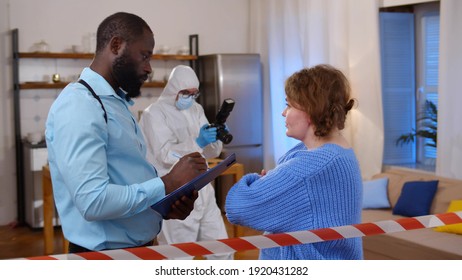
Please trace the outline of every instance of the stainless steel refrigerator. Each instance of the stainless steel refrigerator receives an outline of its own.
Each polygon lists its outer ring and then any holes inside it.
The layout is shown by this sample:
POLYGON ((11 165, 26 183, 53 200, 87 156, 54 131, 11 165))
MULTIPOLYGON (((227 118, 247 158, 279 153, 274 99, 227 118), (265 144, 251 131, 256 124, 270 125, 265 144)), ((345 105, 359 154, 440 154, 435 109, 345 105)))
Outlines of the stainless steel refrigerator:
POLYGON ((217 112, 225 99, 230 98, 235 101, 234 107, 227 119, 226 123, 229 128, 230 132, 233 136, 233 140, 228 144, 223 146, 223 157, 231 153, 236 153, 237 161, 244 164, 245 172, 260 172, 263 167, 263 141, 262 137, 263 133, 263 108, 261 62, 259 54, 212 54, 210 55, 204 55, 199 57, 199 65, 200 89, 201 93, 199 101, 202 105, 209 122, 214 122, 217 112))
MULTIPOLYGON (((215 122, 216 115, 225 99, 230 98, 235 101, 234 107, 227 119, 226 123, 233 137, 231 142, 223 147, 222 158, 234 152, 238 162, 244 165, 245 173, 254 172, 260 173, 263 167, 263 105, 262 82, 262 72, 259 54, 212 54, 200 56, 198 66, 201 94, 198 101, 203 107, 209 123, 215 122)), ((217 201, 222 210, 227 192, 231 185, 229 178, 218 177, 217 183, 217 201)))

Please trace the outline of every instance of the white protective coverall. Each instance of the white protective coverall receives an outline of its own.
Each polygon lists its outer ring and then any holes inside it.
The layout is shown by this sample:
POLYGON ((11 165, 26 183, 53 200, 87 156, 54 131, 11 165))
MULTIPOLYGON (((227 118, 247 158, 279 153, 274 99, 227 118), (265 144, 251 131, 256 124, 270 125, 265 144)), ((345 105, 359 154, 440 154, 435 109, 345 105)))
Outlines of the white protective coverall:
MULTIPOLYGON (((177 155, 182 156, 192 152, 199 152, 206 158, 213 158, 218 157, 222 149, 222 142, 218 140, 202 148, 196 143, 196 139, 199 135, 200 128, 205 124, 209 124, 201 105, 194 101, 192 106, 184 110, 177 109, 175 102, 178 92, 185 89, 199 88, 199 81, 194 71, 188 66, 181 65, 174 68, 165 87, 158 100, 145 109, 140 120, 140 126, 144 134, 148 151, 147 155, 148 159, 155 167, 159 176, 165 175, 179 159, 177 155)), ((161 232, 157 238, 159 244, 167 244, 222 239, 228 238, 221 212, 216 203, 215 193, 213 185, 209 184, 199 191, 199 197, 195 202, 194 209, 185 220, 164 220, 161 232)), ((209 255, 206 259, 233 259, 233 254, 209 255)))

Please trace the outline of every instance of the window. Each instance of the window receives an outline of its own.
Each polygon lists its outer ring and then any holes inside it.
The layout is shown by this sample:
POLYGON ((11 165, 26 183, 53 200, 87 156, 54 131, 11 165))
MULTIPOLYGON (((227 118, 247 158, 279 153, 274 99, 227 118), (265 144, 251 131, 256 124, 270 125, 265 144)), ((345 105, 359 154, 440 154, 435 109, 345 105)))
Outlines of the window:
POLYGON ((428 139, 417 137, 415 142, 404 144, 396 144, 396 140, 402 135, 423 129, 424 122, 418 121, 424 112, 425 105, 427 100, 437 105, 438 93, 439 25, 439 4, 431 3, 404 7, 390 11, 380 12, 380 31, 382 75, 382 94, 385 132, 384 155, 383 164, 388 165, 399 165, 434 170, 436 155, 436 148, 427 145, 432 142, 428 139))
POLYGON ((394 13, 382 12, 380 15, 380 24, 382 79, 382 94, 384 118, 384 164, 390 165, 416 163, 416 148, 414 144, 396 146, 395 142, 401 135, 410 132, 415 126, 415 82, 414 21, 414 15, 410 13, 394 13))
MULTIPOLYGON (((430 101, 437 106, 438 104, 438 78, 439 44, 439 13, 437 9, 432 8, 427 5, 416 6, 415 12, 416 16, 416 34, 417 46, 422 47, 416 49, 417 65, 417 78, 418 92, 417 99, 419 108, 425 108, 425 102, 430 101)), ((431 141, 428 139, 418 139, 417 146, 418 148, 417 161, 426 165, 431 165, 436 157, 436 148, 428 146, 431 141)))

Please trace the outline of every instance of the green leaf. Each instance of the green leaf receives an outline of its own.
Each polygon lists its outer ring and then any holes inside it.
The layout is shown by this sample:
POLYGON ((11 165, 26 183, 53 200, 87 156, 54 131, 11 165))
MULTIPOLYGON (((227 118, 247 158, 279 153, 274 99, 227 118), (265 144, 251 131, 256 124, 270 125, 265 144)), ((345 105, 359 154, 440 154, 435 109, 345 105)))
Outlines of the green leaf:
POLYGON ((430 143, 426 143, 426 146, 437 147, 437 109, 436 105, 432 102, 426 99, 424 110, 420 113, 421 116, 416 121, 421 123, 422 129, 417 131, 413 128, 411 133, 400 135, 395 144, 399 145, 407 144, 415 141, 416 137, 420 137, 432 140, 430 143))

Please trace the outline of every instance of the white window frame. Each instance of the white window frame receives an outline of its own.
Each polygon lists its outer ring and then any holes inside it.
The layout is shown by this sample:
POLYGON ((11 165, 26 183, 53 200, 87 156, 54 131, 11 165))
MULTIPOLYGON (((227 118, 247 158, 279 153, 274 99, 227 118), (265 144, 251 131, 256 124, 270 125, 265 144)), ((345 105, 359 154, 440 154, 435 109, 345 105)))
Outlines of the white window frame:
MULTIPOLYGON (((426 100, 430 100, 436 105, 438 105, 438 77, 439 39, 439 3, 428 3, 426 4, 416 5, 414 8, 416 32, 416 63, 416 82, 417 88, 416 99, 418 108, 424 108, 426 100), (429 28, 433 29, 431 33, 428 32, 429 28), (430 71, 433 76, 427 76, 430 71)), ((416 144, 417 156, 416 160, 418 164, 426 166, 435 167, 437 153, 435 148, 429 147, 425 145, 430 140, 418 138, 416 144)), ((419 123, 417 123, 417 129, 419 129, 419 123)))
MULTIPOLYGON (((430 20, 434 21, 436 16, 439 24, 439 2, 414 5, 414 22, 407 21, 401 21, 404 30, 409 30, 408 34, 414 33, 407 39, 402 39, 396 43, 404 50, 396 55, 402 60, 403 70, 398 67, 390 67, 390 63, 395 63, 390 61, 390 55, 386 55, 386 47, 391 46, 396 52, 396 46, 389 41, 394 39, 384 40, 388 35, 381 29, 382 86, 384 107, 385 146, 384 155, 384 165, 396 165, 434 171, 436 159, 436 149, 425 145, 428 140, 418 137, 416 142, 396 147, 395 142, 399 129, 404 129, 403 134, 411 132, 409 121, 413 123, 412 128, 420 129, 417 120, 421 115, 421 110, 427 98, 437 105, 438 79, 438 42, 430 41, 433 47, 431 51, 432 59, 424 59, 429 55, 426 51, 426 25, 430 20), (398 73, 412 79, 404 86, 400 84, 401 88, 395 86, 388 75, 394 75, 398 73), (401 122, 390 112, 396 112, 397 107, 399 112, 405 110, 404 114, 400 114, 401 122), (413 54, 402 57, 403 53, 409 53, 409 48, 413 48, 413 54), (434 77, 429 79, 426 75, 430 71, 434 77), (401 97, 405 106, 396 101, 401 97), (414 24, 414 30, 410 29, 409 23, 414 24), (409 39, 413 41, 414 45, 409 44, 409 39), (413 74, 415 78, 410 78, 409 74, 413 74)), ((439 26, 437 31, 434 27, 432 37, 439 36, 439 26)), ((397 35, 403 35, 398 28, 397 35)), ((381 19, 381 25, 385 23, 381 19)), ((406 18, 405 13, 401 14, 406 18)))

